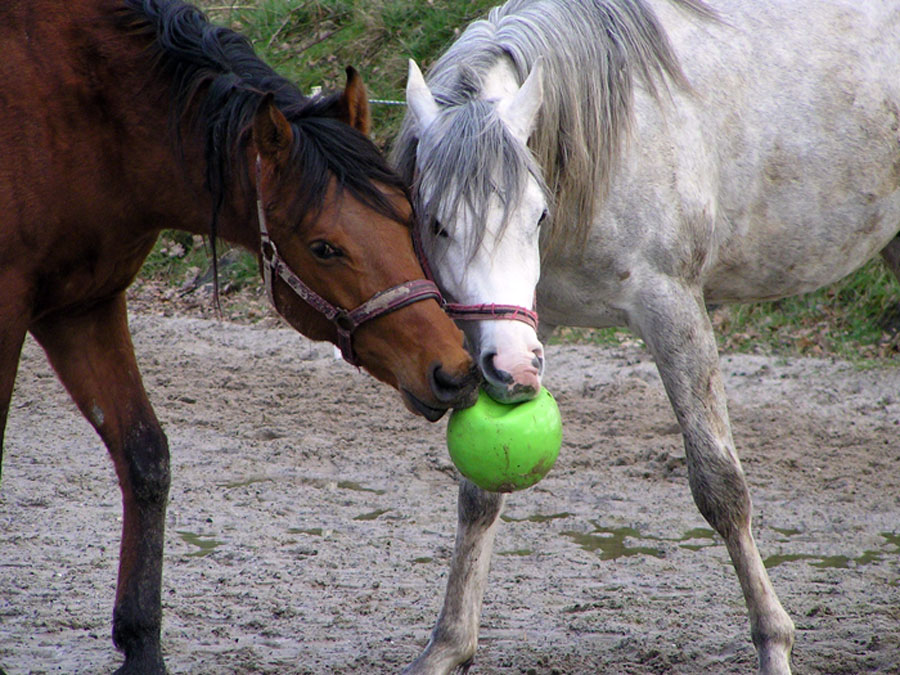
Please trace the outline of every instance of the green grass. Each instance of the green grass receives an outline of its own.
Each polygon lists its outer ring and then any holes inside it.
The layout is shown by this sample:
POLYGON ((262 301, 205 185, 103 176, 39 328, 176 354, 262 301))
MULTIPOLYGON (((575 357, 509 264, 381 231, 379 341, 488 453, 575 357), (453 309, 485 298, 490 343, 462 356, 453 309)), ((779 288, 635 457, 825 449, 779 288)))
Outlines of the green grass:
MULTIPOLYGON (((345 66, 352 65, 364 76, 371 98, 403 101, 408 59, 413 57, 425 70, 468 22, 482 16, 500 0, 202 0, 198 3, 215 21, 248 35, 261 57, 306 92, 317 86, 333 90, 343 87, 345 66)), ((773 302, 717 308, 711 314, 723 351, 758 351, 783 354, 834 355, 855 360, 862 358, 891 358, 900 362, 900 285, 878 259, 837 284, 808 295, 773 302)), ((207 248, 191 236, 175 232, 165 232, 148 260, 141 274, 179 287, 208 267, 207 248)), ((374 140, 386 150, 397 131, 404 107, 373 104, 374 140)), ((554 340, 615 344, 635 339, 626 330, 601 330, 563 329, 554 340)), ((254 255, 241 252, 224 271, 223 284, 244 285, 258 284, 254 255)))
POLYGON ((877 258, 842 280, 816 292, 772 302, 721 308, 712 314, 724 350, 753 351, 765 345, 766 351, 817 355, 834 354, 851 360, 876 357, 897 358, 900 353, 900 285, 881 260, 877 258))
MULTIPOLYGON (((232 0, 224 1, 207 0, 199 3, 215 21, 239 30, 249 37, 262 58, 306 92, 319 85, 328 91, 343 88, 345 66, 354 66, 362 75, 372 99, 404 101, 408 58, 414 58, 424 70, 452 41, 460 28, 477 18, 484 16, 497 0, 257 0, 232 0)), ((374 127, 373 137, 381 147, 386 148, 396 133, 404 112, 403 107, 374 104, 372 108, 374 127)))
MULTIPOLYGON (((831 355, 852 361, 872 359, 892 359, 900 361, 900 284, 879 258, 871 261, 845 279, 812 293, 771 302, 740 304, 711 308, 710 315, 715 328, 721 351, 820 356, 831 355)), ((612 346, 636 340, 626 329, 590 329, 568 328, 558 332, 553 341, 585 343, 612 346)))
MULTIPOLYGON (((141 278, 160 280, 172 287, 179 287, 185 290, 206 284, 212 281, 210 250, 204 238, 179 231, 169 230, 162 233, 144 264, 141 271, 141 278)), ((255 254, 236 248, 232 248, 225 244, 221 244, 218 249, 219 257, 219 288, 224 292, 260 285, 259 274, 255 254)))

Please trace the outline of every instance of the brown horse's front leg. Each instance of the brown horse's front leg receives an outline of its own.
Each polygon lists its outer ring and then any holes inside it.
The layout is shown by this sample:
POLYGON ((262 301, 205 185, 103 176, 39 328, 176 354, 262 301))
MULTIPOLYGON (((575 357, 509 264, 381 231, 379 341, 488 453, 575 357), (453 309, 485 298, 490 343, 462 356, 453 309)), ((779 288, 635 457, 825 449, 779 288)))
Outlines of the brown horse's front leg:
POLYGON ((3 439, 19 359, 27 328, 29 312, 25 299, 27 295, 27 285, 11 271, 5 273, 0 270, 0 335, 0 477, 2 473, 3 439))
POLYGON ((126 654, 121 673, 165 673, 160 647, 161 587, 164 522, 170 479, 167 441, 143 389, 127 325, 124 296, 120 296, 76 315, 55 315, 40 322, 31 330, 46 351, 55 370, 84 415, 97 430, 107 446, 114 463, 123 497, 123 530, 113 628, 113 641, 126 654))

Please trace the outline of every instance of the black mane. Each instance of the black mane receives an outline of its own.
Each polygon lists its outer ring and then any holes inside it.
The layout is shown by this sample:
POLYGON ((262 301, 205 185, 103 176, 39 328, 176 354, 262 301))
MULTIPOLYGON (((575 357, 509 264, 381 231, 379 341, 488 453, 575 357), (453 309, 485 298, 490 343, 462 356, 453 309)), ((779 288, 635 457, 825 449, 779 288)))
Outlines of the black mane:
POLYGON ((406 187, 372 142, 365 135, 334 117, 338 95, 311 98, 303 96, 295 85, 278 74, 256 55, 248 39, 235 31, 212 24, 199 8, 177 0, 125 0, 124 27, 133 32, 146 33, 155 39, 157 68, 171 80, 173 129, 177 130, 189 106, 196 103, 196 126, 205 131, 206 182, 214 204, 212 235, 216 234, 216 217, 226 198, 233 171, 239 171, 238 180, 246 181, 249 174, 244 153, 238 151, 248 139, 248 129, 262 97, 271 91, 276 104, 292 125, 294 136, 292 161, 298 164, 304 178, 302 188, 296 196, 304 213, 317 211, 324 200, 331 177, 363 203, 392 218, 400 217, 375 183, 395 188, 406 194, 406 187))

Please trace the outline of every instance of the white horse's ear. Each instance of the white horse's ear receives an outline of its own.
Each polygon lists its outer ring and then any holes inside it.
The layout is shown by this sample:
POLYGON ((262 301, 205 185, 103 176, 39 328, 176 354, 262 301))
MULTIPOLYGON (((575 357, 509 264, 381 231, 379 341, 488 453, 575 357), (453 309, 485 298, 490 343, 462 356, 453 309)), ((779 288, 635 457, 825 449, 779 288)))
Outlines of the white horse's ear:
POLYGON ((410 58, 406 91, 407 105, 413 113, 421 129, 427 128, 438 114, 438 106, 417 64, 410 58))
POLYGON ((535 61, 531 71, 525 81, 516 93, 502 100, 499 104, 497 110, 499 115, 510 127, 513 132, 524 141, 528 140, 535 127, 539 110, 543 101, 543 61, 541 57, 535 61))

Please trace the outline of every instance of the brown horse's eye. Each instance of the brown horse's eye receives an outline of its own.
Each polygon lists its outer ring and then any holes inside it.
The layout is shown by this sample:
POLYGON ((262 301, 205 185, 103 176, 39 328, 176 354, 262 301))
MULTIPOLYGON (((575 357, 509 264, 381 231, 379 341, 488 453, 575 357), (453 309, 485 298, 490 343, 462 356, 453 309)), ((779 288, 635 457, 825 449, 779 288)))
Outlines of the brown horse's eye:
POLYGON ((310 249, 315 256, 321 260, 329 260, 343 256, 343 252, 338 248, 326 241, 322 240, 317 240, 310 245, 310 249))

